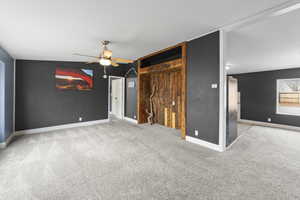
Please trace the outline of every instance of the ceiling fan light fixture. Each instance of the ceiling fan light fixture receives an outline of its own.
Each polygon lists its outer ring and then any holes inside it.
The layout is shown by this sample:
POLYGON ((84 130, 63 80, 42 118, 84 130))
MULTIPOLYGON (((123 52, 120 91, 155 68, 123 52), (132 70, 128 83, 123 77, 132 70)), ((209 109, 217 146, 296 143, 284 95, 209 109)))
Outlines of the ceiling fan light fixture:
POLYGON ((99 63, 104 66, 110 66, 111 64, 111 60, 106 58, 100 58, 99 63))

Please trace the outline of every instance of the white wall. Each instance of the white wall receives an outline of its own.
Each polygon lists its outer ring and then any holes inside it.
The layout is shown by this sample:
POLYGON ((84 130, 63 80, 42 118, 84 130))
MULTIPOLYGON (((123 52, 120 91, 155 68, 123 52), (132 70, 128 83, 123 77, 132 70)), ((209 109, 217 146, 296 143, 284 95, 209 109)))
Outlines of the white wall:
POLYGON ((0 105, 0 110, 2 117, 0 124, 0 143, 2 142, 12 134, 14 130, 14 76, 15 72, 14 65, 14 60, 4 49, 0 47, 0 60, 2 64, 1 69, 1 73, 0 77, 1 82, 0 91, 1 96, 0 105))

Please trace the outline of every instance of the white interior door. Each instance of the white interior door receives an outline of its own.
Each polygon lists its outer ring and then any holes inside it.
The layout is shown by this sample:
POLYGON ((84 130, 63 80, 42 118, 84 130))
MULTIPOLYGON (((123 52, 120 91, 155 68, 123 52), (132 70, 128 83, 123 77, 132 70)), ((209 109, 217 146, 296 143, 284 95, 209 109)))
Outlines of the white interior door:
POLYGON ((122 87, 122 79, 112 79, 111 84, 111 90, 112 88, 111 95, 111 105, 112 103, 111 109, 112 107, 111 113, 117 117, 120 118, 122 118, 122 113, 123 99, 122 94, 123 96, 122 87))

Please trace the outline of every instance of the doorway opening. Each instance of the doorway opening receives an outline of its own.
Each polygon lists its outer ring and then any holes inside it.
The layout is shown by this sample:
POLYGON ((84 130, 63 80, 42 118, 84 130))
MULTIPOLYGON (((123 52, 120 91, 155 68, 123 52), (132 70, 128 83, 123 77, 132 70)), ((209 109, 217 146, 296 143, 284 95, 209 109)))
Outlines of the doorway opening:
POLYGON ((114 117, 119 119, 123 119, 124 117, 124 106, 125 98, 124 100, 125 94, 125 89, 124 84, 125 86, 125 81, 124 77, 113 76, 109 76, 109 96, 108 94, 109 100, 108 99, 109 104, 109 108, 108 112, 109 114, 109 118, 114 117))
MULTIPOLYGON (((294 25, 294 21, 300 17, 300 12, 295 2, 291 2, 281 7, 277 7, 226 29, 226 68, 227 80, 231 77, 238 79, 238 114, 236 119, 232 120, 230 113, 227 113, 227 121, 231 122, 237 121, 238 133, 235 134, 236 128, 229 133, 229 136, 237 136, 237 138, 253 131, 252 126, 262 126, 299 131, 300 123, 300 72, 299 41, 300 28, 294 25)), ((232 124, 227 125, 230 130, 232 124)), ((229 138, 229 142, 233 141, 229 138)), ((227 105, 230 106, 230 101, 227 105)))
POLYGON ((228 77, 227 78, 227 109, 226 126, 227 130, 226 131, 226 146, 228 146, 234 142, 238 136, 238 130, 237 123, 239 112, 239 104, 238 85, 238 81, 235 77, 230 76, 228 77))

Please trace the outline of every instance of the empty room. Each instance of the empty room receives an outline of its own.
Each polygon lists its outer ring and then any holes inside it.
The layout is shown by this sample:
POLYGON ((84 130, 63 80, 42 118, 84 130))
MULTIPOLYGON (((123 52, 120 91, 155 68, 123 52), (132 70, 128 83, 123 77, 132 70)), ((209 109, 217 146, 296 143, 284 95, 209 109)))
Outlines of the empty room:
POLYGON ((152 1, 54 0, 50 1, 44 0, 0 0, 0 200, 57 200, 166 199, 259 200, 274 199, 291 200, 300 198, 300 31, 298 24, 300 17, 300 0, 206 1, 152 1))

